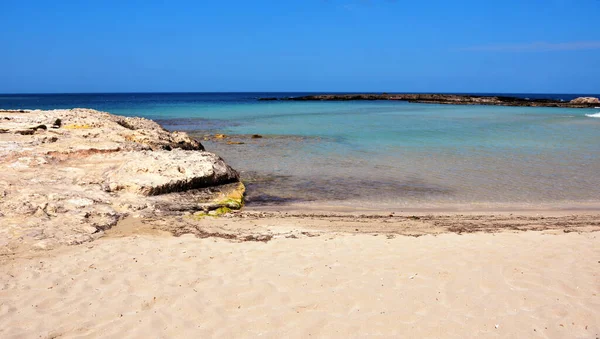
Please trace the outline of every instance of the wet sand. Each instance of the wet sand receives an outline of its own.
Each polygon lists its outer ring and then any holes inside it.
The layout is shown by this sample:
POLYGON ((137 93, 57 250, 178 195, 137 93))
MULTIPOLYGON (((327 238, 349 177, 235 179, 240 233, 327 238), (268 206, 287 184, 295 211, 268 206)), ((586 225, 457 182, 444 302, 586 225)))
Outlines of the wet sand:
POLYGON ((126 337, 362 337, 368 336, 461 338, 470 337, 594 338, 600 336, 600 237, 600 215, 557 213, 549 215, 498 213, 494 214, 326 213, 271 212, 250 210, 221 218, 168 217, 149 220, 126 219, 96 242, 44 252, 31 252, 0 259, 0 338, 38 337, 47 338, 126 337))

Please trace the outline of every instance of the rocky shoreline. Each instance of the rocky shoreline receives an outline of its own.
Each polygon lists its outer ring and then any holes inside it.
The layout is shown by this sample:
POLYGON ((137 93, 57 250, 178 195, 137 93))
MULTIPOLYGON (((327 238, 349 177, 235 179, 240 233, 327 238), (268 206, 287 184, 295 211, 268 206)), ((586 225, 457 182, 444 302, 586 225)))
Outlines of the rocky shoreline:
POLYGON ((275 100, 296 101, 371 101, 381 100, 402 101, 414 103, 461 105, 485 105, 508 106, 551 107, 576 108, 592 108, 600 106, 600 99, 592 97, 582 97, 574 99, 570 101, 565 101, 546 99, 529 99, 506 96, 486 96, 443 94, 390 94, 385 93, 381 94, 329 94, 279 98, 268 97, 257 99, 260 101, 271 101, 275 100))
POLYGON ((169 132, 153 121, 141 118, 128 118, 88 109, 66 110, 0 110, 0 170, 3 174, 0 179, 0 254, 9 254, 22 249, 49 249, 61 244, 76 244, 96 239, 126 216, 145 218, 169 215, 186 215, 192 218, 210 214, 218 214, 243 207, 244 189, 237 172, 216 155, 205 151, 201 143, 181 132, 169 132))

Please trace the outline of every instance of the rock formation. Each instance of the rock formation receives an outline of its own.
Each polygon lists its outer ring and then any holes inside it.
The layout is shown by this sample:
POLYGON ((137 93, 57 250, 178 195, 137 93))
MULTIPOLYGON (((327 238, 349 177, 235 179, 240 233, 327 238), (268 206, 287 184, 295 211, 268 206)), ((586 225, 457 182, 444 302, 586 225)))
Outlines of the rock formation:
POLYGON ((216 155, 205 151, 201 144, 184 133, 167 131, 153 121, 141 118, 128 118, 87 109, 42 111, 0 111, 0 237, 0 254, 14 252, 20 248, 47 248, 62 244, 76 244, 94 239, 102 235, 103 231, 115 225, 119 219, 129 215, 142 217, 200 211, 207 212, 221 208, 240 208, 243 203, 244 186, 239 181, 239 174, 216 155))
POLYGON ((570 101, 571 104, 592 104, 596 105, 600 104, 600 100, 599 98, 591 97, 579 97, 570 101))
POLYGON ((329 94, 282 98, 280 100, 303 101, 333 101, 382 100, 390 100, 405 101, 413 103, 447 104, 456 105, 486 105, 509 106, 557 107, 574 108, 590 108, 599 103, 598 98, 578 98, 568 102, 558 100, 544 99, 529 99, 505 96, 483 96, 465 95, 443 94, 385 94, 329 94))

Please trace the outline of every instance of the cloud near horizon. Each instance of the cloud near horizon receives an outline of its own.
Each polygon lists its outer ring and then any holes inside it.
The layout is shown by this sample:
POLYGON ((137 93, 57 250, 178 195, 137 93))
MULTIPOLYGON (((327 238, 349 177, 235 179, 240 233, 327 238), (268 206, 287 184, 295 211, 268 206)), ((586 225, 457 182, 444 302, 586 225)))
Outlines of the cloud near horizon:
POLYGON ((484 52, 487 51, 510 52, 536 52, 559 51, 570 51, 591 50, 600 49, 600 40, 598 41, 586 41, 566 42, 558 43, 538 42, 515 44, 499 44, 483 45, 460 48, 457 50, 464 51, 480 51, 484 52))

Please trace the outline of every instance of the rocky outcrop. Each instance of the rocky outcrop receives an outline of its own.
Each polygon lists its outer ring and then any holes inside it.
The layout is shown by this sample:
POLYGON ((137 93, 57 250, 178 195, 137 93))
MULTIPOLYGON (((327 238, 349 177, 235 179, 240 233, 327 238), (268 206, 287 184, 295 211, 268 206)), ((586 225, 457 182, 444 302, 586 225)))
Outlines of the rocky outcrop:
POLYGON ((571 104, 578 104, 576 105, 583 104, 592 104, 596 105, 600 104, 600 100, 599 98, 591 97, 579 97, 570 101, 571 104))
MULTIPOLYGON (((126 158, 119 167, 106 173, 105 190, 109 192, 115 192, 123 190, 142 195, 149 196, 176 192, 180 192, 234 182, 239 180, 238 173, 234 171, 220 158, 214 154, 207 152, 195 152, 174 150, 170 152, 155 152, 147 151, 127 153, 122 152, 116 156, 126 158)), ((114 160, 115 154, 104 157, 109 161, 114 160)))
POLYGON ((378 100, 390 100, 405 101, 413 103, 445 104, 458 105, 485 105, 508 106, 556 107, 575 108, 589 108, 599 104, 596 98, 580 98, 567 102, 558 100, 544 99, 529 99, 505 96, 480 96, 464 95, 442 94, 385 94, 329 94, 282 98, 280 100, 303 101, 348 101, 367 100, 371 101, 378 100))
POLYGON ((95 239, 125 216, 147 217, 201 211, 205 213, 221 208, 240 208, 243 203, 244 186, 239 181, 239 175, 218 156, 205 151, 203 146, 185 133, 167 131, 151 120, 118 116, 87 109, 43 111, 0 111, 0 237, 0 254, 30 248, 46 249, 61 244, 75 244, 95 239))
POLYGON ((44 143, 44 137, 57 137, 51 146, 44 148, 56 151, 93 149, 112 149, 119 148, 123 150, 168 150, 178 148, 188 150, 205 150, 201 144, 184 133, 175 132, 171 133, 149 119, 124 117, 87 109, 72 109, 74 110, 30 111, 0 111, 0 134, 4 133, 24 135, 32 135, 40 129, 49 132, 36 135, 31 141, 35 142, 44 143), (73 143, 76 138, 79 143, 73 143))

